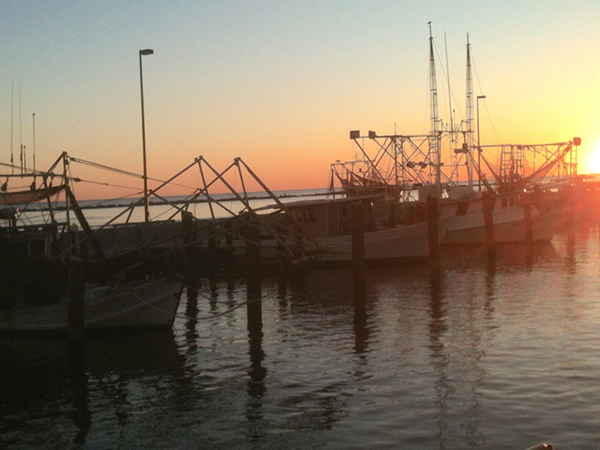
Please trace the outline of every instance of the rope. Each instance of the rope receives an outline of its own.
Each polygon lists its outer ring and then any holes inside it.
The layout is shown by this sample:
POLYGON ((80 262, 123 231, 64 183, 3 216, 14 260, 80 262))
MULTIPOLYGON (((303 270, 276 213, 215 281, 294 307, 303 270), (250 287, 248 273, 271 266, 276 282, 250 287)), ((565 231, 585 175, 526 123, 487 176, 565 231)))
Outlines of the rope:
MULTIPOLYGON (((88 161, 73 157, 69 157, 70 161, 78 163, 92 167, 109 171, 136 178, 143 178, 143 176, 139 174, 131 172, 94 162, 88 161)), ((171 182, 170 185, 187 188, 190 189, 194 189, 194 187, 189 186, 171 182)), ((149 177, 146 179, 153 181, 161 183, 165 183, 166 181, 149 177)))
POLYGON ((80 182, 98 185, 110 187, 115 187, 125 189, 133 190, 137 192, 140 192, 138 187, 127 186, 114 184, 103 182, 88 180, 77 177, 75 178, 71 178, 72 181, 80 182))
MULTIPOLYGON (((496 129, 490 115, 485 100, 484 102, 484 107, 490 124, 494 134, 497 142, 501 142, 496 131, 496 129)), ((471 54, 472 66, 475 70, 476 80, 477 78, 477 83, 479 87, 479 92, 483 92, 482 90, 480 81, 475 63, 474 55, 472 50, 471 49, 471 54)))

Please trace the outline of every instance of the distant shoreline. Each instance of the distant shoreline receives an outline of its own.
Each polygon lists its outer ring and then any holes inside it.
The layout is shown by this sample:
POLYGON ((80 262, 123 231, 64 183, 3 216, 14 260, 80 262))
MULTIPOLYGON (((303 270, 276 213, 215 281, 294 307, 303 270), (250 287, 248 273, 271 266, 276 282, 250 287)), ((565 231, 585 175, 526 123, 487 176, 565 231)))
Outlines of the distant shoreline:
MULTIPOLYGON (((181 196, 175 196, 176 198, 171 201, 150 201, 149 206, 162 206, 172 204, 182 204, 189 203, 193 204, 206 203, 217 201, 221 202, 234 201, 239 201, 239 199, 228 194, 216 194, 219 195, 228 195, 228 197, 207 199, 204 195, 194 200, 185 200, 178 198, 181 196)), ((86 200, 78 202, 81 210, 90 209, 104 209, 129 207, 140 199, 136 199, 129 203, 99 203, 86 205, 81 202, 92 202, 95 200, 86 200)), ((327 188, 321 188, 324 192, 306 192, 311 190, 309 189, 296 193, 285 193, 275 196, 278 198, 315 197, 329 195, 333 193, 325 189, 327 188)), ((258 192, 246 197, 247 200, 260 200, 273 198, 265 192, 258 192)), ((54 208, 54 210, 60 211, 67 210, 66 205, 61 205, 54 208)), ((334 190, 333 194, 342 194, 343 190, 334 190)), ((143 204, 138 205, 143 207, 143 204)), ((102 202, 102 200, 97 201, 102 202)))

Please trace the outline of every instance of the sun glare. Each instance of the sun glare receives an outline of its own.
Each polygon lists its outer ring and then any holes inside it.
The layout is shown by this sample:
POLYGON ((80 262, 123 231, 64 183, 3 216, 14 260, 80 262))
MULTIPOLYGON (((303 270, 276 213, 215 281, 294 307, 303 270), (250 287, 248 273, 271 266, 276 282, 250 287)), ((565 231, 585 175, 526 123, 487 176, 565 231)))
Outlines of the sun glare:
MULTIPOLYGON (((596 142, 591 148, 590 152, 585 158, 581 158, 582 160, 578 172, 583 173, 600 173, 600 142, 596 142)), ((583 156, 580 152, 580 157, 583 156)))

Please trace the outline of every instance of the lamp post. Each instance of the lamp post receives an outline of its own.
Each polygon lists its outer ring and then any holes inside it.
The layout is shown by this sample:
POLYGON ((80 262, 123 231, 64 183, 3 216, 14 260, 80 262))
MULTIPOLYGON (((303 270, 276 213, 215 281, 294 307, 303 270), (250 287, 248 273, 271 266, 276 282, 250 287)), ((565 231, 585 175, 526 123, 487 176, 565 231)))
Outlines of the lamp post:
POLYGON ((144 193, 145 221, 148 222, 149 220, 149 203, 147 181, 147 171, 146 148, 145 128, 144 105, 143 83, 142 66, 142 56, 151 55, 155 52, 151 49, 144 49, 139 51, 140 80, 141 98, 141 112, 142 128, 143 150, 143 171, 144 193))
POLYGON ((484 99, 487 97, 484 95, 480 95, 482 96, 477 96, 477 138, 478 160, 478 188, 480 192, 481 190, 481 155, 480 138, 479 115, 479 101, 480 99, 484 99))

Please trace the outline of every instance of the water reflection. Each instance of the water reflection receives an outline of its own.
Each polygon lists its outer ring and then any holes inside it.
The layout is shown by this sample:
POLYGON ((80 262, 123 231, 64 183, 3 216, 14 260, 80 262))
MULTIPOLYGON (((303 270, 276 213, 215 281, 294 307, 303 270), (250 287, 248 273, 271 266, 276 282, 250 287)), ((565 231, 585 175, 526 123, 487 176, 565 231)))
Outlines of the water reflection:
POLYGON ((200 280, 195 277, 188 277, 185 293, 185 314, 186 320, 185 324, 186 332, 185 334, 188 352, 192 352, 196 350, 198 334, 196 328, 198 321, 198 296, 200 280))
POLYGON ((61 337, 54 338, 4 337, 0 338, 0 357, 2 361, 0 373, 0 409, 3 423, 1 428, 5 430, 7 416, 18 418, 18 427, 26 427, 28 422, 35 423, 41 419, 44 425, 38 430, 30 430, 34 435, 44 430, 46 443, 54 442, 61 447, 86 444, 90 430, 101 420, 92 404, 101 395, 106 403, 104 407, 122 412, 116 417, 122 428, 129 420, 126 406, 132 402, 126 399, 131 385, 154 376, 174 376, 182 365, 177 353, 172 332, 163 333, 121 334, 117 336, 88 336, 81 354, 74 355, 70 349, 67 340, 61 337), (43 422, 45 414, 50 414, 50 423, 43 422), (63 405, 64 400, 69 401, 70 407, 63 405))
POLYGON ((68 364, 68 347, 64 341, 0 339, 0 434, 8 448, 43 447, 135 448, 141 445, 156 448, 470 448, 501 448, 508 429, 515 431, 505 446, 523 448, 554 431, 570 434, 569 443, 597 443, 597 421, 593 413, 597 404, 598 341, 598 233, 560 235, 551 245, 499 246, 492 259, 483 246, 443 252, 439 267, 390 265, 365 270, 365 290, 357 296, 350 269, 326 269, 263 279, 257 284, 244 278, 204 278, 187 287, 173 332, 88 339, 85 348, 83 370, 68 364), (538 414, 549 402, 567 418, 538 414))
POLYGON ((279 364, 284 360, 292 361, 295 371, 275 374, 286 387, 285 395, 279 398, 277 406, 282 408, 279 429, 301 431, 331 429, 348 415, 347 391, 349 382, 346 360, 348 331, 355 330, 355 348, 362 347, 365 352, 367 339, 365 301, 353 295, 352 270, 344 268, 301 271, 286 279, 286 286, 282 286, 283 279, 278 282, 278 306, 286 321, 283 338, 287 343, 290 353, 279 356, 279 364), (351 314, 353 303, 355 307, 355 315, 351 314), (290 380, 303 380, 296 384, 290 380), (281 297, 285 293, 287 300, 281 297))
POLYGON ((353 350, 364 360, 368 349, 369 333, 367 312, 366 303, 367 300, 365 292, 358 291, 360 292, 355 292, 353 301, 354 305, 354 337, 355 337, 353 350))
POLYGON ((263 415, 262 410, 262 403, 266 390, 264 380, 268 371, 262 365, 265 355, 262 346, 263 333, 262 314, 262 289, 260 275, 257 273, 250 273, 247 277, 247 321, 250 363, 250 367, 248 371, 250 378, 247 383, 248 399, 246 410, 247 418, 252 421, 262 419, 263 415))
POLYGON ((448 427, 446 415, 450 408, 447 403, 448 398, 451 393, 451 389, 448 380, 447 370, 449 357, 446 350, 443 337, 448 328, 446 321, 446 306, 443 294, 443 271, 437 266, 431 269, 430 278, 431 291, 430 296, 429 312, 430 318, 428 326, 429 334, 429 348, 431 352, 431 362, 437 375, 437 380, 435 384, 435 390, 437 394, 435 402, 437 409, 437 417, 436 424, 438 428, 438 435, 440 438, 441 449, 445 447, 444 440, 444 432, 448 427))
POLYGON ((91 425, 91 413, 89 409, 89 404, 88 377, 85 373, 85 346, 84 342, 78 341, 71 341, 69 344, 69 363, 68 361, 70 387, 73 394, 73 421, 75 426, 78 430, 73 440, 73 444, 84 444, 91 425))
POLYGON ((567 269, 570 274, 575 274, 576 272, 575 244, 575 225, 571 223, 568 227, 566 232, 567 236, 566 248, 565 265, 567 269))
POLYGON ((499 272, 512 272, 531 271, 538 265, 547 261, 552 261, 558 259, 558 254, 554 246, 550 241, 541 243, 517 243, 497 244, 491 252, 485 245, 455 245, 446 247, 442 253, 441 264, 445 269, 456 270, 484 270, 492 276, 499 272))

